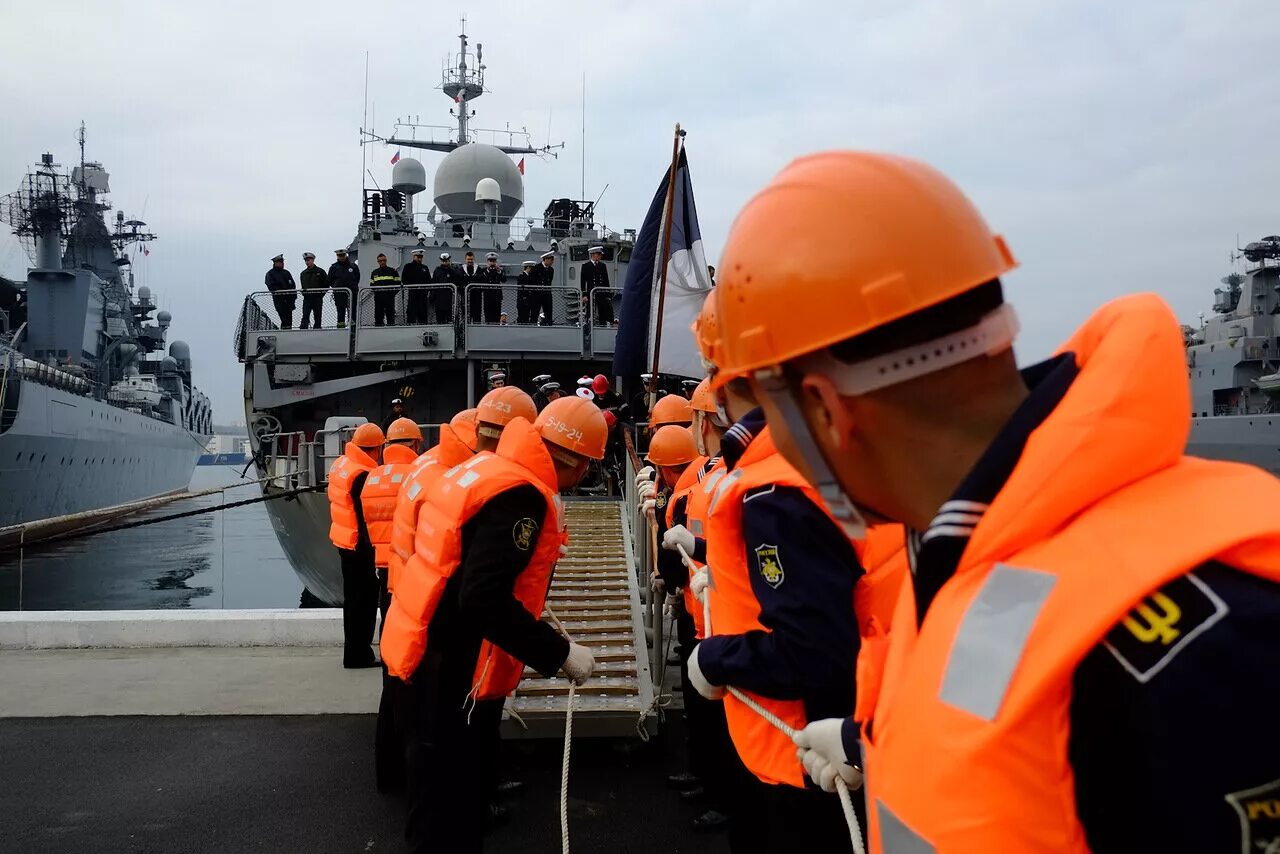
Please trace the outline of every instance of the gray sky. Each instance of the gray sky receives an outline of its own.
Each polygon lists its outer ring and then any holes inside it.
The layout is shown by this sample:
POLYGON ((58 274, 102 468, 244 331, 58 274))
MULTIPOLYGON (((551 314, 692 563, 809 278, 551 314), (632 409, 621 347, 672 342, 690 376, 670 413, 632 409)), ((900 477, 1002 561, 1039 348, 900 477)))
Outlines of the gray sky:
MULTIPOLYGON (((537 142, 566 141, 559 160, 527 161, 526 212, 537 217, 550 197, 579 195, 583 157, 580 104, 583 71, 587 72, 586 191, 594 199, 609 184, 600 209, 611 228, 638 227, 669 155, 672 123, 683 122, 708 258, 717 257, 733 217, 746 199, 794 156, 835 146, 893 151, 926 159, 956 179, 1008 240, 1022 266, 1005 280, 1022 317, 1021 361, 1044 357, 1107 298, 1140 289, 1161 292, 1187 322, 1206 310, 1235 244, 1280 231, 1280 158, 1274 39, 1280 28, 1280 4, 1272 1, 1020 2, 668 2, 529 5, 511 2, 356 5, 313 2, 97 4, 0 0, 0 17, 11 35, 0 54, 0 193, 11 191, 43 150, 72 163, 75 127, 87 121, 90 155, 111 171, 114 203, 160 235, 138 273, 175 317, 171 336, 191 343, 197 384, 213 399, 218 422, 242 421, 242 374, 230 344, 243 293, 260 288, 270 255, 283 251, 295 273, 307 248, 324 258, 351 238, 359 214, 361 113, 365 51, 371 51, 369 92, 383 134, 396 116, 419 115, 423 123, 448 123, 451 102, 437 90, 441 59, 457 48, 458 17, 466 11, 470 36, 484 44, 490 93, 474 103, 480 128, 527 127, 537 142)), ((0 273, 23 278, 28 259, 9 235, 0 236, 0 273)), ((372 145, 369 160, 380 183, 388 178, 391 150, 372 145)), ((423 154, 429 177, 441 155, 423 154)))

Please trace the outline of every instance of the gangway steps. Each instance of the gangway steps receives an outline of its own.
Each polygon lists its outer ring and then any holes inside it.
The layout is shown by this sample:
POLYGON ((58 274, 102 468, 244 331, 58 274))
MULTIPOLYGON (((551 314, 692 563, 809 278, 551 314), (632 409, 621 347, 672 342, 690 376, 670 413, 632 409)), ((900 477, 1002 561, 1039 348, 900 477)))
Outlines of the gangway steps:
MULTIPOLYGON (((546 604, 573 640, 592 649, 596 664, 592 678, 575 693, 574 736, 635 736, 638 726, 651 728, 653 695, 648 652, 635 573, 627 545, 622 501, 569 499, 564 507, 570 539, 569 553, 558 563, 546 604)), ((509 703, 503 733, 508 737, 557 737, 562 735, 570 682, 561 675, 548 679, 527 668, 519 688, 509 703)))

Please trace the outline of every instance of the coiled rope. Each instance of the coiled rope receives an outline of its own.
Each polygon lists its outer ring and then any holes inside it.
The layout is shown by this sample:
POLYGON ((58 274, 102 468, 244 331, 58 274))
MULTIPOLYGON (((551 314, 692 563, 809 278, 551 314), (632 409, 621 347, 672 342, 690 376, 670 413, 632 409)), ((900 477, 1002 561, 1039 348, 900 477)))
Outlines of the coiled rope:
MULTIPOLYGON (((852 849, 855 854, 865 854, 860 825, 854 809, 851 795, 843 778, 838 773, 835 778, 835 784, 846 822, 849 829, 852 849)), ((731 686, 725 686, 726 691, 793 741, 797 731, 746 694, 731 686)), ((701 598, 704 618, 704 633, 707 638, 712 636, 711 612, 708 597, 705 590, 701 598)), ((681 558, 691 575, 699 569, 682 546, 676 543, 681 558)))

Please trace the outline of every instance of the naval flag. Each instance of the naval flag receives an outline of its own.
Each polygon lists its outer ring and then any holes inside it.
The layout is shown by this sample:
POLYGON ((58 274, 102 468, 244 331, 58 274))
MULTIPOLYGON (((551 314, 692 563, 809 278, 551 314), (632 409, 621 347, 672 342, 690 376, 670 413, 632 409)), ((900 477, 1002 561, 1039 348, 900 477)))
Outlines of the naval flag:
POLYGON ((652 202, 634 246, 624 286, 615 346, 613 369, 614 375, 633 376, 651 370, 654 350, 660 333, 658 373, 698 378, 705 372, 690 328, 712 286, 701 239, 686 153, 682 147, 677 163, 671 221, 670 253, 666 259, 667 279, 661 314, 658 310, 661 275, 663 225, 670 173, 665 174, 652 202))
POLYGON ((398 149, 390 160, 390 165, 394 166, 400 159, 400 152, 398 149))

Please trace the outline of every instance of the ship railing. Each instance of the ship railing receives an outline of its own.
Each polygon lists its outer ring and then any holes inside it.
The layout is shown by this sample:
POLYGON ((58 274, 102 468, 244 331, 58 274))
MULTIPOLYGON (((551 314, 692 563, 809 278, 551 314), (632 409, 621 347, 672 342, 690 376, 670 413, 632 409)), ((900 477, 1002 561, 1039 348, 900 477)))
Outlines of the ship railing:
POLYGON ((367 287, 359 289, 356 310, 355 354, 360 355, 453 355, 457 341, 458 294, 456 285, 441 283, 367 287))
POLYGON ((306 449, 309 444, 303 431, 293 431, 266 435, 260 441, 259 451, 267 476, 274 479, 270 482, 273 487, 286 490, 316 485, 310 455, 306 449))
MULTIPOLYGON (((625 460, 625 472, 623 478, 623 512, 627 518, 637 583, 642 605, 643 621, 649 636, 650 672, 656 681, 665 668, 665 663, 659 659, 664 656, 664 596, 653 592, 651 582, 655 546, 648 517, 641 509, 636 486, 636 476, 643 466, 629 430, 624 430, 625 460)), ((655 690, 662 688, 655 684, 655 690)))
POLYGON ((304 356, 312 358, 345 359, 350 356, 352 332, 347 319, 351 301, 351 290, 344 288, 332 288, 321 291, 262 291, 250 293, 246 298, 241 316, 240 357, 246 359, 272 358, 276 356, 304 356))
POLYGON ((466 316, 465 343, 467 350, 473 352, 582 353, 584 348, 582 324, 584 315, 582 294, 577 287, 499 285, 472 283, 467 286, 465 293, 466 316))
POLYGON ((620 315, 622 288, 614 287, 598 287, 591 290, 589 303, 591 324, 590 343, 592 353, 597 356, 610 354, 614 352, 617 327, 617 319, 620 315))
MULTIPOLYGON (((309 441, 303 431, 275 434, 262 438, 260 451, 268 476, 282 478, 276 483, 286 483, 288 488, 326 486, 329 472, 351 439, 358 425, 351 425, 332 430, 318 430, 309 441)), ((435 446, 439 440, 440 423, 418 423, 423 436, 422 450, 435 446)))
POLYGON ((478 246, 485 243, 483 237, 491 227, 499 230, 510 245, 499 247, 508 251, 520 251, 528 249, 531 235, 536 232, 540 242, 550 235, 558 239, 566 237, 605 241, 634 241, 635 235, 633 231, 615 232, 601 221, 555 217, 498 216, 490 219, 471 213, 451 213, 436 211, 415 213, 412 219, 420 232, 448 241, 457 240, 458 244, 447 244, 439 248, 451 250, 461 245, 462 238, 471 237, 478 246))

